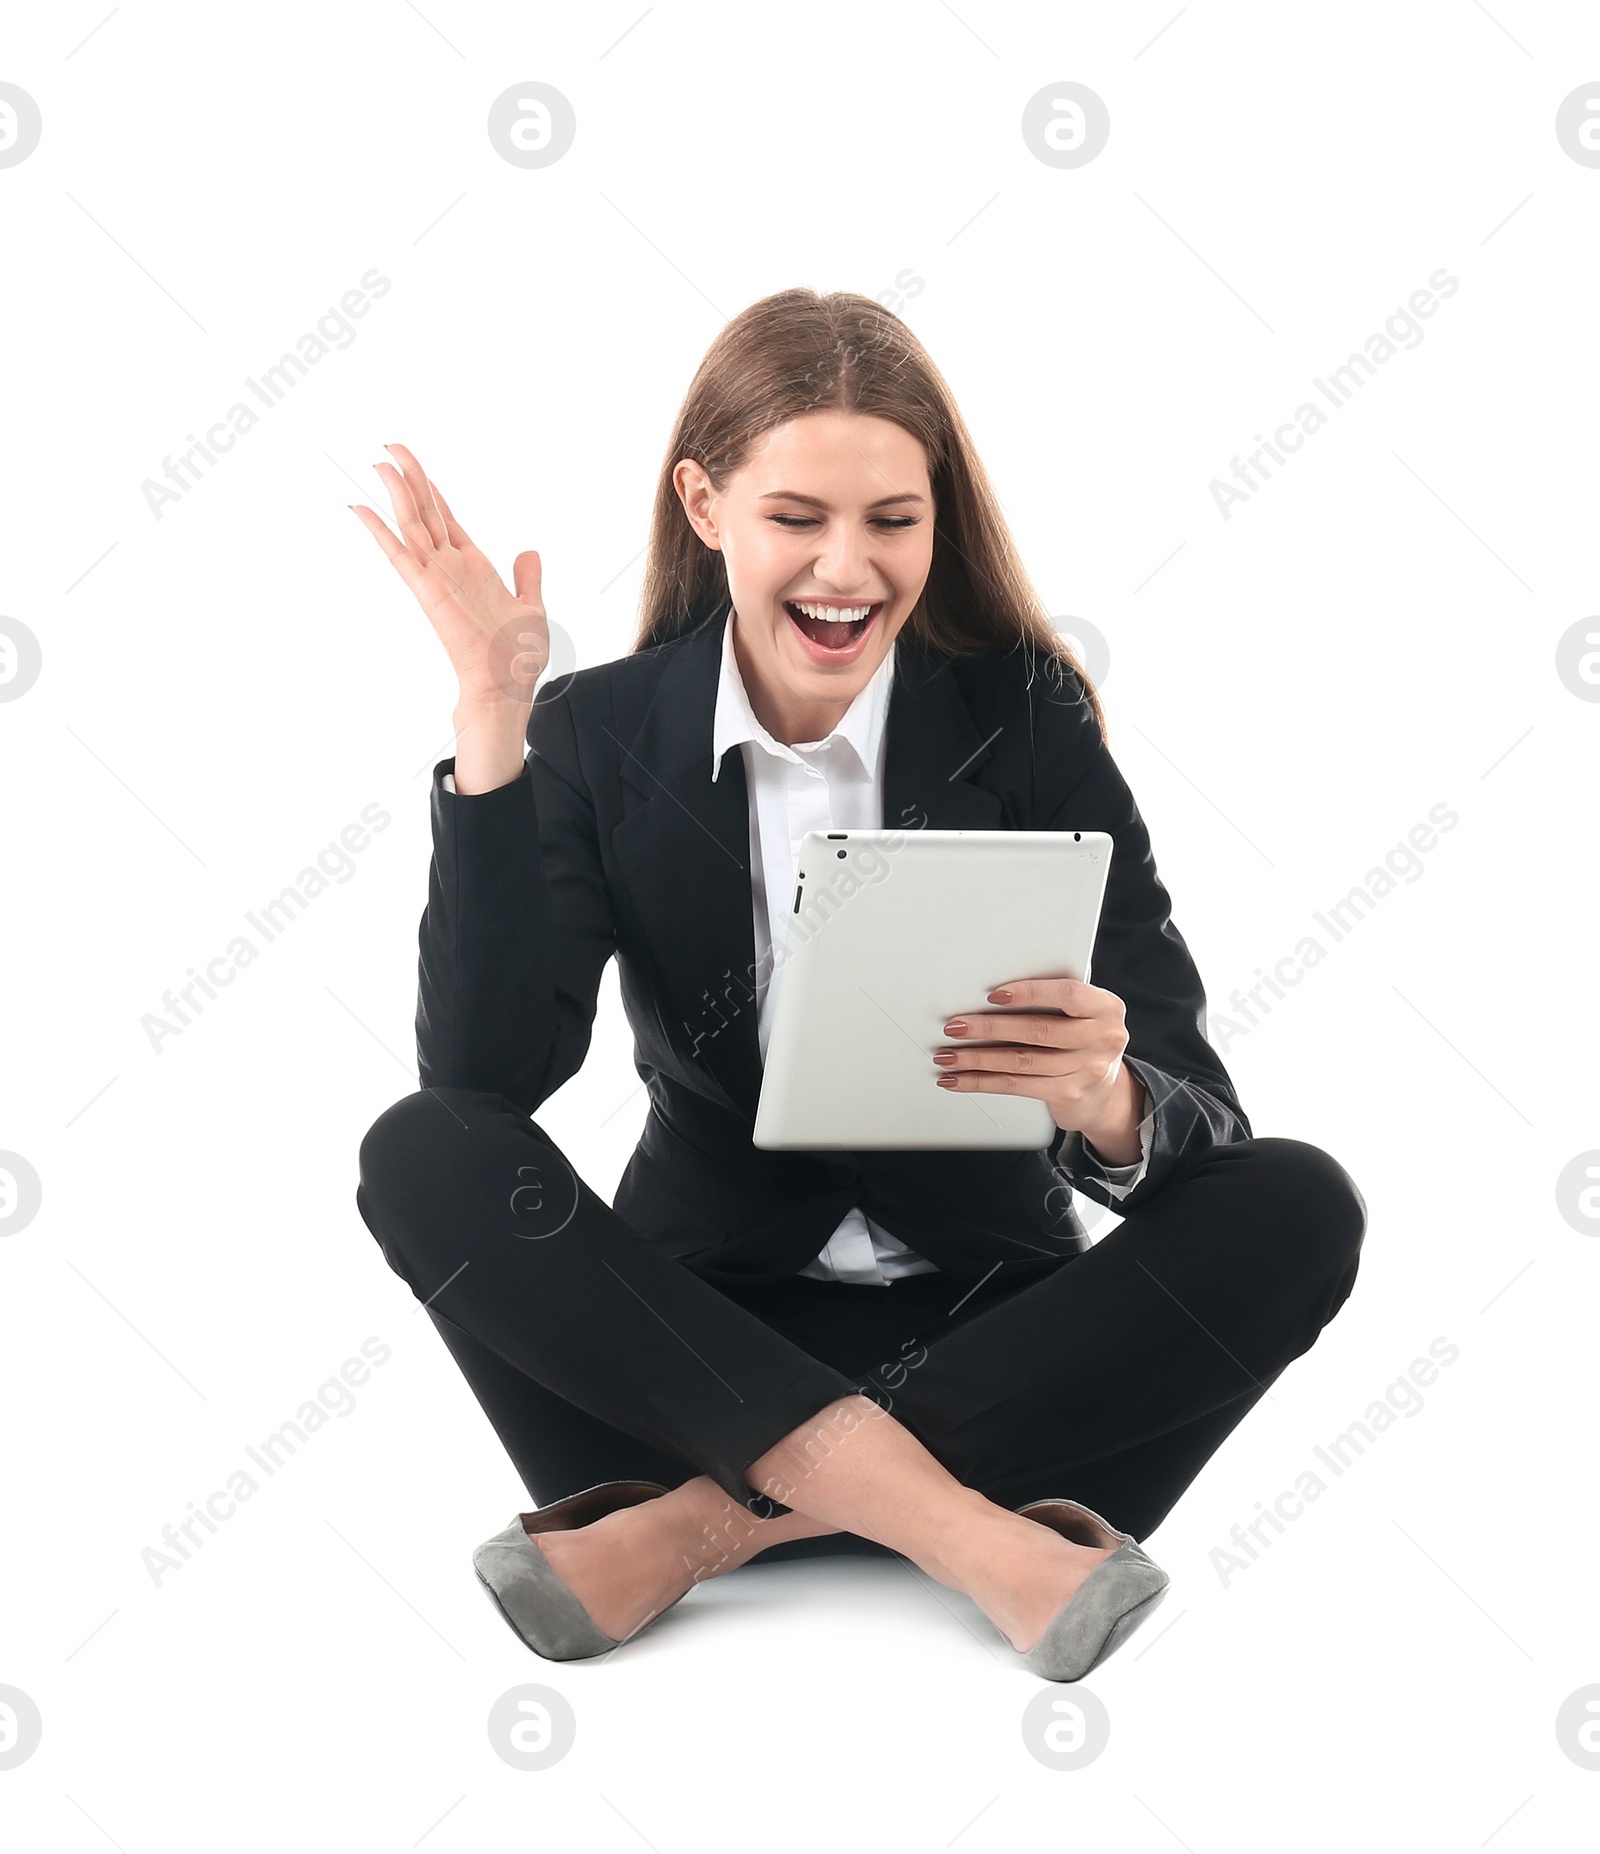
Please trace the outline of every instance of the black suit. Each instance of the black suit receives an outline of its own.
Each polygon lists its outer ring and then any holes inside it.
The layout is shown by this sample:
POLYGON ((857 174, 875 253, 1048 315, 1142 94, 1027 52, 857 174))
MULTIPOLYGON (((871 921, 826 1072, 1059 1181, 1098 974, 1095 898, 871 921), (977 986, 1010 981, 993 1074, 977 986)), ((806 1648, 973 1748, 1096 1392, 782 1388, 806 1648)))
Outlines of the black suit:
MULTIPOLYGON (((1077 1135, 1060 1134, 1049 1151, 774 1153, 750 1144, 761 1080, 755 1001, 747 786, 741 754, 729 751, 717 782, 711 780, 712 723, 725 616, 678 642, 578 673, 559 696, 535 704, 528 736, 533 752, 518 783, 463 803, 434 784, 435 867, 423 926, 418 1036, 422 1084, 492 1089, 533 1114, 584 1062, 602 968, 614 952, 651 1109, 639 1144, 617 1189, 614 1207, 640 1232, 714 1282, 781 1280, 813 1259, 852 1204, 959 1280, 979 1278, 998 1261, 1058 1257, 1087 1245, 1066 1184, 1113 1205, 1077 1135)), ((1148 1087, 1156 1115, 1148 1174, 1121 1209, 1157 1194, 1179 1156, 1251 1134, 1228 1075, 1205 1038, 1203 986, 1170 912, 1141 816, 1076 682, 1029 669, 1023 654, 932 660, 901 632, 888 711, 883 806, 885 828, 1104 829, 1115 846, 1091 978, 1126 1001, 1130 1063, 1148 1087)))
MULTIPOLYGON (((1115 844, 1091 978, 1126 1002, 1128 1062, 1149 1089, 1155 1127, 1147 1176, 1117 1203, 1079 1135, 1060 1134, 1047 1151, 765 1152, 750 1143, 760 1085, 746 776, 737 750, 712 782, 710 741, 726 613, 683 639, 583 671, 533 707, 523 774, 497 791, 464 797, 433 783, 434 858, 420 937, 419 1094, 379 1119, 363 1148, 361 1208, 390 1261, 424 1300, 541 1503, 612 1472, 677 1483, 688 1460, 743 1497, 742 1467, 826 1402, 865 1383, 894 1324, 943 1335, 897 1398, 879 1395, 966 1479, 1017 1491, 1064 1459, 1060 1438, 1001 1469, 1022 1411, 994 1405, 995 1345, 1051 1348, 1062 1271, 1083 1284, 1073 1317, 1093 1321, 1092 1283, 1106 1280, 1100 1318, 1142 1328, 1164 1392, 1130 1428, 1097 1416, 1111 1445, 1147 1441, 1157 1452, 1124 1465, 1162 1511, 1282 1364, 1285 1320, 1306 1346, 1353 1281, 1354 1186, 1328 1156, 1294 1141, 1255 1140, 1221 1061, 1205 1039, 1203 986, 1171 914, 1142 819, 1074 676, 1020 650, 957 660, 931 656, 901 632, 887 717, 885 827, 1106 830, 1115 844), (651 1108, 610 1210, 598 1201, 530 1116, 580 1068, 588 1049, 600 975, 613 954, 651 1108), (1247 1244, 1274 1240, 1288 1186, 1317 1198, 1331 1247, 1293 1279, 1280 1319, 1259 1325, 1266 1301, 1228 1285, 1229 1308, 1200 1307, 1228 1260, 1218 1222, 1247 1244), (883 1290, 798 1277, 853 1204, 938 1267, 883 1290), (1184 1377, 1174 1358, 1194 1342, 1133 1274, 1137 1233, 1146 1258, 1172 1255, 1164 1290, 1193 1328, 1232 1327, 1184 1377), (672 1332, 654 1358, 649 1319, 624 1343, 615 1328, 633 1313, 592 1268, 600 1260, 672 1332), (1120 1211, 1125 1224, 1092 1250, 1070 1202, 1074 1187, 1120 1211), (543 1223, 523 1247, 463 1234, 498 1219, 507 1204, 543 1223), (738 1408, 718 1415, 684 1386, 703 1364, 738 1408), (532 1143, 563 1182, 547 1204, 530 1196, 532 1143), (569 1421, 581 1441, 560 1460, 535 1437, 569 1421), (562 1303, 540 1339, 522 1304, 562 1303), (973 1402, 994 1407, 991 1429, 973 1430, 973 1402), (1199 1420, 1177 1449, 1153 1439, 1199 1420), (1309 1330, 1297 1325, 1308 1289, 1319 1313, 1309 1330), (665 1379, 683 1406, 658 1410, 665 1379), (1172 1293, 1179 1271, 1195 1271, 1186 1295, 1172 1293)), ((1131 1366, 1147 1356, 1113 1327, 1111 1357, 1131 1366)))

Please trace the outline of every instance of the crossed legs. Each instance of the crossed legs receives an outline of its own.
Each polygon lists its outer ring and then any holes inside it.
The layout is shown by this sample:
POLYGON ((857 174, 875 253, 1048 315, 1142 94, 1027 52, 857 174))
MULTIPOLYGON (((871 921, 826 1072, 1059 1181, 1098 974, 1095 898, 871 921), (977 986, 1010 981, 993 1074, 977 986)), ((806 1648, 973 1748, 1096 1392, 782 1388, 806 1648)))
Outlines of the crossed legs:
POLYGON ((885 1291, 811 1282, 778 1283, 758 1316, 652 1246, 589 1191, 538 1126, 495 1095, 450 1089, 406 1098, 380 1118, 363 1144, 360 1207, 389 1261, 424 1302, 539 1503, 607 1478, 654 1478, 672 1491, 661 1499, 540 1543, 607 1633, 626 1635, 697 1578, 721 1574, 759 1552, 846 1533, 910 1558, 938 1580, 965 1591, 1023 1649, 1100 1558, 1010 1510, 1027 1499, 1067 1493, 1145 1538, 1237 1422, 1342 1306, 1355 1277, 1366 1207, 1342 1168, 1318 1148, 1287 1139, 1252 1140, 1199 1155, 1091 1251, 1014 1291, 998 1283, 952 1312, 940 1306, 941 1276, 912 1276, 885 1291), (883 1340, 868 1357, 829 1345, 828 1310, 840 1295, 867 1296, 884 1309, 883 1340), (765 1519, 763 1493, 791 1510, 765 1519))

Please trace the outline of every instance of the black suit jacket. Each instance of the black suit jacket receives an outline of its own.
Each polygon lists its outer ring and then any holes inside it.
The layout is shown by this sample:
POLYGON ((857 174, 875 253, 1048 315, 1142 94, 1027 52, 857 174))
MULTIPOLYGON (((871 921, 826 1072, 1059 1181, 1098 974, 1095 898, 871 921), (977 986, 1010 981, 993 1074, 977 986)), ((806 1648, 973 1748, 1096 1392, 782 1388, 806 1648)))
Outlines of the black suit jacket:
POLYGON ((883 806, 884 828, 1102 829, 1115 841, 1091 978, 1126 1001, 1127 1061, 1149 1089, 1155 1132, 1146 1177, 1119 1206, 1080 1135, 1061 1133, 1044 1151, 762 1151, 750 1142, 760 1086, 747 785, 741 752, 730 751, 714 784, 710 751, 726 611, 690 635, 583 671, 533 705, 522 775, 493 792, 461 797, 443 789, 453 758, 436 766, 432 794, 433 860, 420 936, 419 1067, 422 1086, 495 1090, 529 1115, 579 1070, 589 1046, 601 972, 613 954, 650 1104, 644 1131, 617 1189, 614 1207, 637 1231, 716 1285, 787 1278, 814 1258, 852 1205, 965 1285, 1002 1266, 1024 1277, 1059 1266, 1088 1247, 1071 1199, 1074 1187, 1120 1211, 1159 1192, 1181 1157, 1252 1135, 1228 1075, 1204 1034, 1205 994, 1153 862, 1147 830, 1076 678, 1052 659, 1021 649, 954 660, 928 652, 901 631, 888 710, 883 806))

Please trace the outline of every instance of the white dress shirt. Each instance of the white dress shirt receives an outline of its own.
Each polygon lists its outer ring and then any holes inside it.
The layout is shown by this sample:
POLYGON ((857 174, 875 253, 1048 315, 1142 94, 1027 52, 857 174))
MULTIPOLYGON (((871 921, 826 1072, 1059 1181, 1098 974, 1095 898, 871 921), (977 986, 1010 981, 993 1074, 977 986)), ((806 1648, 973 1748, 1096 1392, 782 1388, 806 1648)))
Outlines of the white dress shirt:
MULTIPOLYGON (((725 628, 713 730, 712 779, 718 778, 726 749, 737 744, 742 749, 749 797, 752 892, 759 1047, 763 1062, 769 1045, 775 948, 785 946, 802 839, 809 830, 882 828, 882 792, 887 738, 886 719, 893 682, 896 644, 825 740, 785 745, 773 737, 753 713, 734 649, 735 620, 731 614, 725 628)), ((841 1283, 881 1286, 908 1274, 937 1272, 937 1268, 856 1208, 849 1210, 816 1258, 798 1273, 841 1283)), ((1119 1200, 1135 1187, 1147 1168, 1153 1117, 1147 1112, 1141 1127, 1141 1159, 1125 1166, 1099 1168, 1109 1191, 1119 1200)))

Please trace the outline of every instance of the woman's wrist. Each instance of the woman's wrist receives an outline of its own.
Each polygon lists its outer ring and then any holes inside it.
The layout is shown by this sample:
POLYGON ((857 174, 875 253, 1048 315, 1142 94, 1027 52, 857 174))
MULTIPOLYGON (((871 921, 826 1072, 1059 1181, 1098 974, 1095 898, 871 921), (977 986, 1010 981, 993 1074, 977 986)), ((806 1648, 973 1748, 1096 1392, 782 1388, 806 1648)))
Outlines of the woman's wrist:
POLYGON ((1081 1130, 1084 1140, 1094 1148, 1102 1163, 1109 1165, 1131 1164, 1138 1161, 1142 1153, 1142 1142, 1139 1130, 1145 1113, 1145 1091, 1139 1077, 1124 1064, 1119 1073, 1113 1113, 1098 1126, 1081 1130))
POLYGON ((520 776, 524 762, 524 745, 531 704, 516 700, 482 698, 459 701, 452 716, 456 735, 455 785, 458 795, 478 795, 511 783, 520 776))

